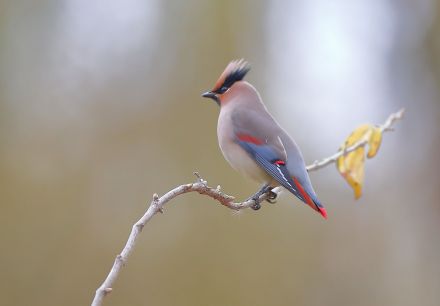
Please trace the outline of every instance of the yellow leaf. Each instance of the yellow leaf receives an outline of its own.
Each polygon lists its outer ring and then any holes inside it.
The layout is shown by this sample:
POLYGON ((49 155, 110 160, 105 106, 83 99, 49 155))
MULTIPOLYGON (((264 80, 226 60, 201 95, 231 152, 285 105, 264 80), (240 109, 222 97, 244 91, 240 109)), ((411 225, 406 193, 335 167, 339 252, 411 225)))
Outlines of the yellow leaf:
MULTIPOLYGON (((360 147, 355 150, 339 157, 336 163, 338 170, 352 188, 357 199, 361 196, 364 179, 365 147, 360 147)), ((371 146, 367 155, 372 157, 376 154, 380 144, 381 136, 380 130, 376 131, 374 126, 368 124, 364 124, 355 129, 340 148, 341 151, 344 151, 351 146, 362 140, 367 140, 371 146)))
POLYGON ((344 143, 341 148, 342 149, 346 148, 354 144, 365 137, 366 134, 370 132, 370 130, 374 127, 370 124, 363 124, 356 128, 349 136, 344 143))
POLYGON ((369 150, 367 154, 367 157, 370 158, 374 157, 376 155, 379 148, 381 144, 382 136, 382 132, 380 128, 376 127, 372 127, 371 130, 371 135, 368 142, 369 148, 369 150))
POLYGON ((355 197, 357 199, 361 196, 362 192, 362 188, 364 180, 364 160, 365 162, 364 148, 362 147, 355 151, 348 153, 345 157, 343 156, 338 159, 338 169, 354 191, 355 197))

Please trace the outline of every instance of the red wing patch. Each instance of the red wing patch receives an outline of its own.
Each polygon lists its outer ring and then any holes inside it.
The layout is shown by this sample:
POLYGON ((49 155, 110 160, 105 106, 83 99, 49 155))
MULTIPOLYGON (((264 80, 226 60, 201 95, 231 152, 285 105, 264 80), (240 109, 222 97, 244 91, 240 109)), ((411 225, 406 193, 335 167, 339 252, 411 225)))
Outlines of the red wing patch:
POLYGON ((276 160, 274 163, 274 164, 279 165, 285 165, 285 162, 282 160, 276 160))
POLYGON ((302 186, 299 182, 296 177, 292 177, 295 184, 299 192, 304 199, 305 199, 306 203, 314 209, 316 210, 316 206, 310 197, 306 192, 302 186))
POLYGON ((250 143, 257 145, 262 145, 263 143, 263 141, 257 138, 247 134, 237 134, 238 139, 241 141, 242 141, 250 143))

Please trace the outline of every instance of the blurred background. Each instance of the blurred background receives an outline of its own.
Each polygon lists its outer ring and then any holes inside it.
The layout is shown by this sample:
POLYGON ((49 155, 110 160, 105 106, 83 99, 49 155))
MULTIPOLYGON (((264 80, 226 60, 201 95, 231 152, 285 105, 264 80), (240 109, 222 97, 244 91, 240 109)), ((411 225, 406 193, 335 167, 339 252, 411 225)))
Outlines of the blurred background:
POLYGON ((174 200, 146 226, 137 246, 104 305, 438 305, 440 298, 440 169, 439 165, 440 147, 440 0, 405 1, 383 0, 216 1, 104 0, 25 1, 1 0, 0 5, 0 305, 88 305, 126 241, 132 225, 145 212, 153 193, 162 194, 178 185, 194 181, 193 171, 198 171, 213 186, 220 184, 225 192, 244 200, 259 187, 241 177, 225 162, 219 150, 216 137, 217 106, 199 95, 211 87, 230 59, 246 58, 253 67, 246 79, 258 88, 270 111, 298 142, 308 163, 334 153, 351 131, 361 123, 382 123, 390 113, 406 107, 406 118, 396 124, 396 132, 385 134, 378 157, 367 161, 364 195, 358 202, 333 165, 311 174, 313 183, 330 216, 327 221, 286 192, 275 205, 266 204, 258 211, 233 212, 198 194, 187 194, 174 200))

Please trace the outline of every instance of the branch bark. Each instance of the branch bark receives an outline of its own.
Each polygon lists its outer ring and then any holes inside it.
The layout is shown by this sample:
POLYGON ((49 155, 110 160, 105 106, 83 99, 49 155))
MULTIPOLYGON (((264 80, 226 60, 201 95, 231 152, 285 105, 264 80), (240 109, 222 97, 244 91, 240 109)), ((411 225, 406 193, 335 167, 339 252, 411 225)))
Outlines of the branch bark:
MULTIPOLYGON (((254 205, 254 200, 249 200, 242 202, 234 202, 235 198, 222 192, 219 185, 215 188, 208 186, 207 181, 203 180, 198 173, 193 173, 198 177, 195 183, 186 184, 176 187, 160 197, 154 193, 150 206, 144 214, 133 226, 128 239, 121 253, 117 255, 110 271, 103 283, 96 291, 92 306, 101 306, 106 295, 113 291, 112 287, 116 280, 122 268, 126 263, 136 244, 137 240, 145 225, 155 214, 163 212, 162 207, 170 201, 180 195, 191 192, 195 192, 212 198, 217 201, 222 205, 233 210, 239 210, 248 208, 254 205)), ((339 151, 333 155, 313 163, 307 167, 308 172, 315 171, 335 162, 339 157, 367 144, 367 140, 362 140, 343 151, 339 151)), ((390 131, 395 121, 402 119, 404 113, 404 109, 390 115, 384 124, 379 126, 383 132, 390 131)), ((268 194, 264 194, 259 197, 261 201, 268 199, 268 194)), ((281 188, 277 187, 272 190, 279 195, 281 188)))

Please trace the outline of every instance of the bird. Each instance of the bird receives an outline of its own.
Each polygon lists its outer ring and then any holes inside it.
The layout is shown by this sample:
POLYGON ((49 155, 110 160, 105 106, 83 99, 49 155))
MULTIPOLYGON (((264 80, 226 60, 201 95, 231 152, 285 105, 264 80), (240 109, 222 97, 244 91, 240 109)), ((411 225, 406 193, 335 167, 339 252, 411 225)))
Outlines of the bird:
POLYGON ((211 99, 217 103, 220 108, 217 127, 217 133, 219 146, 224 157, 231 166, 241 174, 263 184, 261 189, 249 199, 256 201, 252 208, 256 210, 260 208, 260 196, 267 193, 270 199, 274 199, 277 195, 271 190, 278 186, 282 186, 303 202, 327 219, 327 214, 326 210, 319 200, 312 186, 301 151, 296 143, 278 123, 269 112, 256 88, 244 79, 251 66, 243 59, 231 61, 223 71, 212 89, 202 94, 202 97, 211 99))

